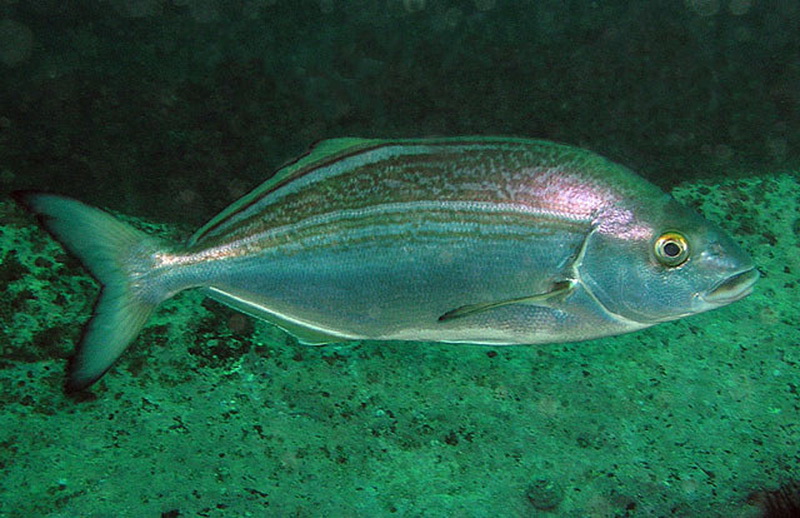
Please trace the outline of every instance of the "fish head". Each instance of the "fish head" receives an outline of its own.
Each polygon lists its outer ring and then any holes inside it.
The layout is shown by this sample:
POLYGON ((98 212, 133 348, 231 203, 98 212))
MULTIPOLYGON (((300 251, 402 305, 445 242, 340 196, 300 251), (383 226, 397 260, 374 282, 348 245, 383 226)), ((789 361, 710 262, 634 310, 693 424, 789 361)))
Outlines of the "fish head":
POLYGON ((759 275, 750 256, 725 232, 693 211, 677 203, 671 196, 663 195, 647 204, 636 207, 616 207, 599 217, 594 231, 588 236, 585 251, 578 270, 582 284, 613 318, 648 325, 680 318, 724 306, 741 299, 750 294, 759 275))

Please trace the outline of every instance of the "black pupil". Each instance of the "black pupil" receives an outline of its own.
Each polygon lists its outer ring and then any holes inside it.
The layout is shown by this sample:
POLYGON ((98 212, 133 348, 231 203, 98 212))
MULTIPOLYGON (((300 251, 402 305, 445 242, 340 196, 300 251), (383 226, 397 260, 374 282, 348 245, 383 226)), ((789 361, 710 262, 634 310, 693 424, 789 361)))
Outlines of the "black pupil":
POLYGON ((673 258, 679 255, 681 250, 677 244, 673 242, 669 242, 664 245, 663 250, 664 254, 669 257, 673 258))

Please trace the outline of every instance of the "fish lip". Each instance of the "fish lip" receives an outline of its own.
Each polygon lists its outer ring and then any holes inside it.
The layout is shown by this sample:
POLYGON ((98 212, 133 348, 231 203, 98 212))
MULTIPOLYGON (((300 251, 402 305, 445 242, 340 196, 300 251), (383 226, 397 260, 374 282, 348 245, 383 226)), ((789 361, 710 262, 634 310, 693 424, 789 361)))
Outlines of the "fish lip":
POLYGON ((753 267, 736 273, 721 281, 701 296, 706 303, 717 305, 725 305, 739 300, 752 293, 754 285, 760 277, 758 270, 753 267))

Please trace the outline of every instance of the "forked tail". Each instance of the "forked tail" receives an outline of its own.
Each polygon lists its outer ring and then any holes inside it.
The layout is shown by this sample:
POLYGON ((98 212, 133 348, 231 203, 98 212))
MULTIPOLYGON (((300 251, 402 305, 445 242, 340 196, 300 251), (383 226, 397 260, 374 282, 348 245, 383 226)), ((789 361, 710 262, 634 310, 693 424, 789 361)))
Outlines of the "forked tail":
POLYGON ((102 376, 135 338, 158 304, 173 294, 157 286, 158 276, 152 275, 152 256, 166 246, 160 241, 148 236, 101 210, 72 199, 52 194, 25 191, 13 193, 19 203, 38 216, 41 223, 62 245, 77 257, 103 287, 94 309, 94 314, 84 329, 82 338, 75 354, 70 363, 66 391, 76 391, 88 387, 102 376))

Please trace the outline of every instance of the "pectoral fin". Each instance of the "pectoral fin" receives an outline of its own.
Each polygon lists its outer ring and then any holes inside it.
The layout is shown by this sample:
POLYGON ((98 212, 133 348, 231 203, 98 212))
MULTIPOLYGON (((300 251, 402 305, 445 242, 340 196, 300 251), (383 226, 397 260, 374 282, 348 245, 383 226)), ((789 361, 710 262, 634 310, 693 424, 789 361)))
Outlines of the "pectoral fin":
POLYGON ((437 319, 441 322, 470 315, 503 306, 515 304, 525 304, 547 306, 551 305, 555 301, 560 301, 567 297, 574 290, 574 282, 570 280, 555 282, 550 290, 544 293, 531 296, 486 303, 471 304, 458 307, 443 314, 437 319))

